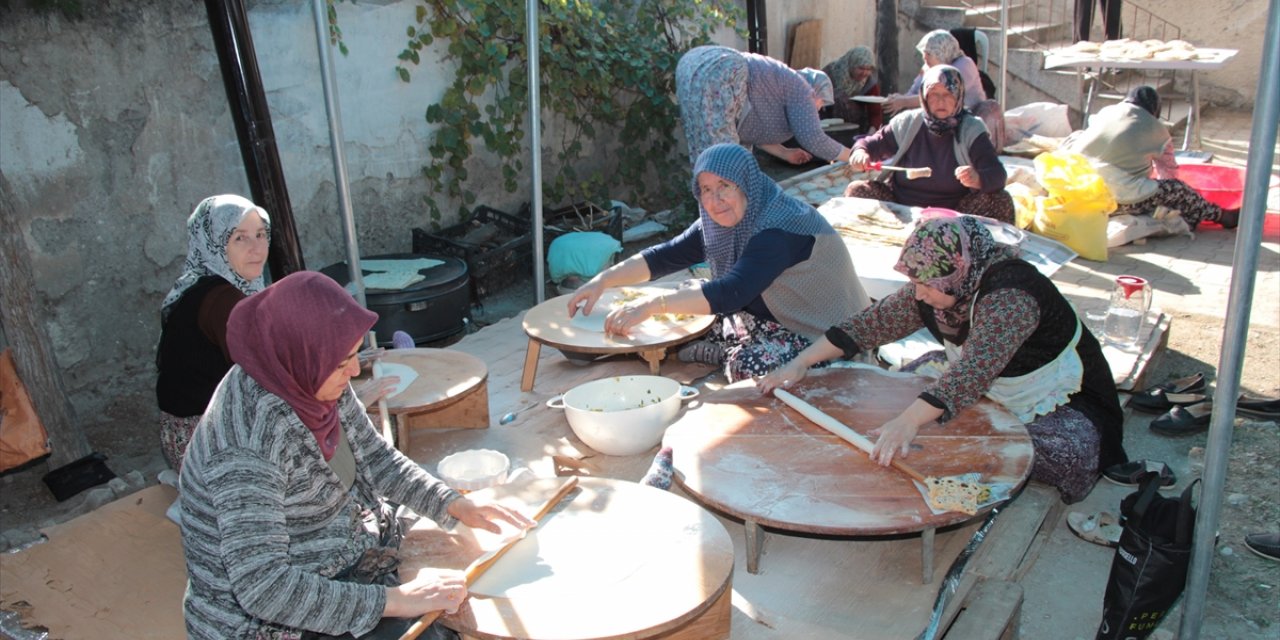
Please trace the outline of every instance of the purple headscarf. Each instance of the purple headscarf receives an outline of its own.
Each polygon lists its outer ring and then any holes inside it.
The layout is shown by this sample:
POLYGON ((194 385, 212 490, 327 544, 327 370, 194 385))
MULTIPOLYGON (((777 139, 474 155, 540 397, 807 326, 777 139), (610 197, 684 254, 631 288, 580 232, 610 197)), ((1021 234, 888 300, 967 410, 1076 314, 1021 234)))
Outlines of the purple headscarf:
POLYGON ((289 404, 315 437, 326 460, 332 457, 337 444, 340 425, 336 401, 324 402, 315 398, 316 392, 347 357, 351 348, 376 322, 378 315, 362 307, 337 283, 320 273, 304 271, 292 274, 235 305, 228 322, 227 341, 231 357, 251 377, 263 387, 289 404))

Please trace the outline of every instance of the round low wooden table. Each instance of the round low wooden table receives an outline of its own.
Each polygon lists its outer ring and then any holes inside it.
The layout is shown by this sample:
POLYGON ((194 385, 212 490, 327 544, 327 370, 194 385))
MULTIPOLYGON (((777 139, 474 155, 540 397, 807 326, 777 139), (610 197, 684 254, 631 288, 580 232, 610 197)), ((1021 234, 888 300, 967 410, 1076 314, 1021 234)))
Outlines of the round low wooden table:
MULTIPOLYGON (((601 355, 631 353, 638 353, 650 366, 650 372, 656 376, 668 348, 691 340, 700 336, 711 328, 715 315, 694 315, 684 319, 663 321, 659 330, 627 336, 612 336, 575 326, 567 311, 567 305, 572 293, 545 301, 529 310, 521 321, 529 339, 521 383, 521 391, 530 391, 534 384, 542 344, 566 351, 601 355)), ((675 290, 679 283, 648 283, 625 287, 645 295, 657 295, 675 290)), ((603 295, 599 304, 607 303, 603 295)))
MULTIPOLYGON (((934 530, 976 517, 960 512, 933 513, 911 479, 897 469, 877 465, 863 452, 811 422, 777 398, 762 396, 750 379, 706 394, 665 432, 663 445, 672 447, 677 479, 685 489, 709 506, 745 520, 748 571, 756 574, 763 537, 761 526, 800 533, 842 536, 874 536, 921 532, 924 549, 924 582, 932 580, 932 546, 934 530)), ((979 472, 983 482, 1004 482, 1020 487, 1030 475, 1034 449, 1023 424, 1000 405, 984 399, 941 425, 922 426, 905 461, 925 475, 939 477, 979 472)), ((884 372, 869 367, 817 369, 790 390, 796 395, 863 435, 901 413, 927 385, 927 379, 912 375, 884 372)))
MULTIPOLYGON (((473 355, 449 349, 414 348, 410 349, 388 349, 381 357, 382 363, 409 367, 418 376, 400 392, 386 398, 387 411, 395 418, 399 449, 408 452, 410 430, 422 428, 488 428, 489 414, 487 383, 488 372, 485 363, 473 355)), ((378 404, 371 404, 366 409, 371 413, 377 412, 378 404)), ((393 367, 387 367, 386 376, 394 373, 393 367)))
MULTIPOLYGON (((466 638, 552 640, 616 638, 639 639, 660 637, 687 640, 729 637, 731 580, 734 558, 732 538, 716 518, 696 504, 671 493, 628 482, 602 478, 581 478, 577 489, 473 583, 468 601, 455 613, 439 619, 466 638)), ((423 567, 463 569, 485 552, 502 545, 499 536, 461 526, 449 533, 426 521, 413 526, 401 544, 401 576, 407 578, 423 567)), ((473 492, 470 498, 494 499, 526 513, 534 513, 564 481, 555 477, 514 483, 473 492)))

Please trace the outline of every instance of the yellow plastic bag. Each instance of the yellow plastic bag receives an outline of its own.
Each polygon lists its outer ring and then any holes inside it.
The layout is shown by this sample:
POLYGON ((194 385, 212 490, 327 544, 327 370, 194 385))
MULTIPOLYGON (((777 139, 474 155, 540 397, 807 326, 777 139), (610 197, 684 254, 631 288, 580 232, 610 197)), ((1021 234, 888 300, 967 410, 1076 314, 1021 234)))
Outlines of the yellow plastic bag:
POLYGON ((1034 160, 1037 179, 1050 195, 1036 199, 1036 210, 1030 225, 1032 231, 1063 243, 1077 252, 1083 258, 1100 261, 1107 261, 1107 243, 1106 228, 1109 214, 1116 210, 1117 204, 1109 189, 1087 158, 1077 153, 1058 150, 1040 154, 1034 160))

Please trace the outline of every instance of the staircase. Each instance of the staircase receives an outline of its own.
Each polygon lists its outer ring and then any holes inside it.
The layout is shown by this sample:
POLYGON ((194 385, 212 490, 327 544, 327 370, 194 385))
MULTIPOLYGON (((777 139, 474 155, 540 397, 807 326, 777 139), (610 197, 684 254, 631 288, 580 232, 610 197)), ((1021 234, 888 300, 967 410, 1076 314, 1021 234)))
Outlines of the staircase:
MULTIPOLYGON (((1008 46, 1007 107, 1042 101, 1068 104, 1075 124, 1082 122, 1080 111, 1083 92, 1080 75, 1074 69, 1044 70, 1044 51, 1072 45, 1074 0, 1008 0, 1008 46)), ((987 35, 990 42, 988 74, 999 84, 1002 66, 1000 3, 987 0, 901 0, 899 12, 920 29, 919 36, 932 29, 977 28, 987 35)), ((1178 86, 1173 71, 1116 70, 1098 76, 1099 86, 1091 111, 1123 99, 1130 88, 1144 84, 1154 86, 1162 97, 1165 112, 1162 116, 1171 127, 1186 121, 1188 108, 1183 98, 1186 89, 1178 86)), ((1125 4, 1121 13, 1122 36, 1137 40, 1171 40, 1180 38, 1181 28, 1136 5, 1125 4)), ((1099 42, 1103 39, 1100 10, 1095 11, 1092 40, 1099 42)))

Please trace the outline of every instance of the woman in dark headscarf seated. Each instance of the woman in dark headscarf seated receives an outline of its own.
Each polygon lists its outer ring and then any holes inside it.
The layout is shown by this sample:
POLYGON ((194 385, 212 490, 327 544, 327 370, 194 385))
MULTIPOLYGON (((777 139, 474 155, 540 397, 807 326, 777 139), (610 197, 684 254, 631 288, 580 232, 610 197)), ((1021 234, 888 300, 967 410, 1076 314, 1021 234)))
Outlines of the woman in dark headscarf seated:
POLYGON ((682 360, 722 365, 731 382, 766 373, 794 357, 831 324, 866 307, 870 302, 856 275, 847 248, 829 223, 811 206, 782 192, 775 182, 762 172, 751 153, 738 145, 720 144, 703 151, 695 165, 693 191, 699 203, 699 218, 679 236, 663 244, 653 246, 597 275, 574 294, 567 305, 571 316, 580 309, 589 314, 605 289, 643 282, 707 261, 713 278, 664 295, 629 303, 608 312, 605 331, 615 334, 627 334, 631 328, 656 313, 717 314, 717 321, 704 339, 687 345, 677 353, 682 360))
MULTIPOLYGON (((467 593, 462 571, 425 571, 402 585, 396 576, 400 521, 386 499, 451 528, 456 522, 500 533, 499 522, 526 529, 533 521, 503 506, 478 504, 459 495, 381 438, 350 388, 349 379, 360 372, 356 352, 378 315, 361 307, 340 286, 321 274, 301 271, 236 304, 228 322, 228 344, 235 363, 216 390, 189 444, 181 477, 182 533, 189 581, 184 603, 186 628, 190 638, 398 638, 420 615, 437 610, 455 611, 467 593)), ((437 637, 451 637, 447 629, 436 629, 437 637)))
POLYGON ((1227 212, 1204 198, 1187 184, 1179 180, 1171 135, 1159 117, 1160 99, 1154 88, 1145 85, 1133 88, 1123 102, 1105 107, 1090 118, 1086 129, 1074 132, 1062 143, 1061 148, 1081 154, 1091 161, 1119 204, 1113 215, 1153 215, 1159 206, 1178 211, 1193 230, 1202 221, 1216 222, 1226 228, 1237 227, 1238 211, 1227 212))
POLYGON ((760 380, 762 393, 800 381, 812 364, 840 357, 850 357, 903 338, 924 326, 945 348, 945 352, 936 351, 903 368, 912 371, 928 363, 941 364, 945 372, 899 415, 871 433, 878 436, 872 456, 886 466, 896 456, 907 457, 910 444, 921 428, 945 429, 945 421, 984 396, 1000 403, 1025 423, 1036 453, 1031 478, 1055 486, 1066 503, 1081 501, 1093 487, 1101 469, 1127 461, 1122 445, 1123 417, 1110 369, 1098 343, 1051 281, 1030 264, 1016 258, 1017 249, 996 242, 981 222, 971 216, 927 218, 918 225, 906 242, 895 269, 909 277, 911 282, 871 307, 826 331, 826 335, 788 364, 760 380))
POLYGON ((856 142, 849 163, 854 171, 864 171, 873 160, 894 166, 932 169, 931 176, 908 179, 906 172, 884 171, 875 179, 850 182, 844 195, 895 202, 909 206, 940 207, 1011 223, 1016 220, 1012 198, 1004 189, 1007 175, 982 121, 962 107, 965 88, 958 70, 946 65, 936 65, 925 72, 919 108, 900 113, 879 131, 856 142))

